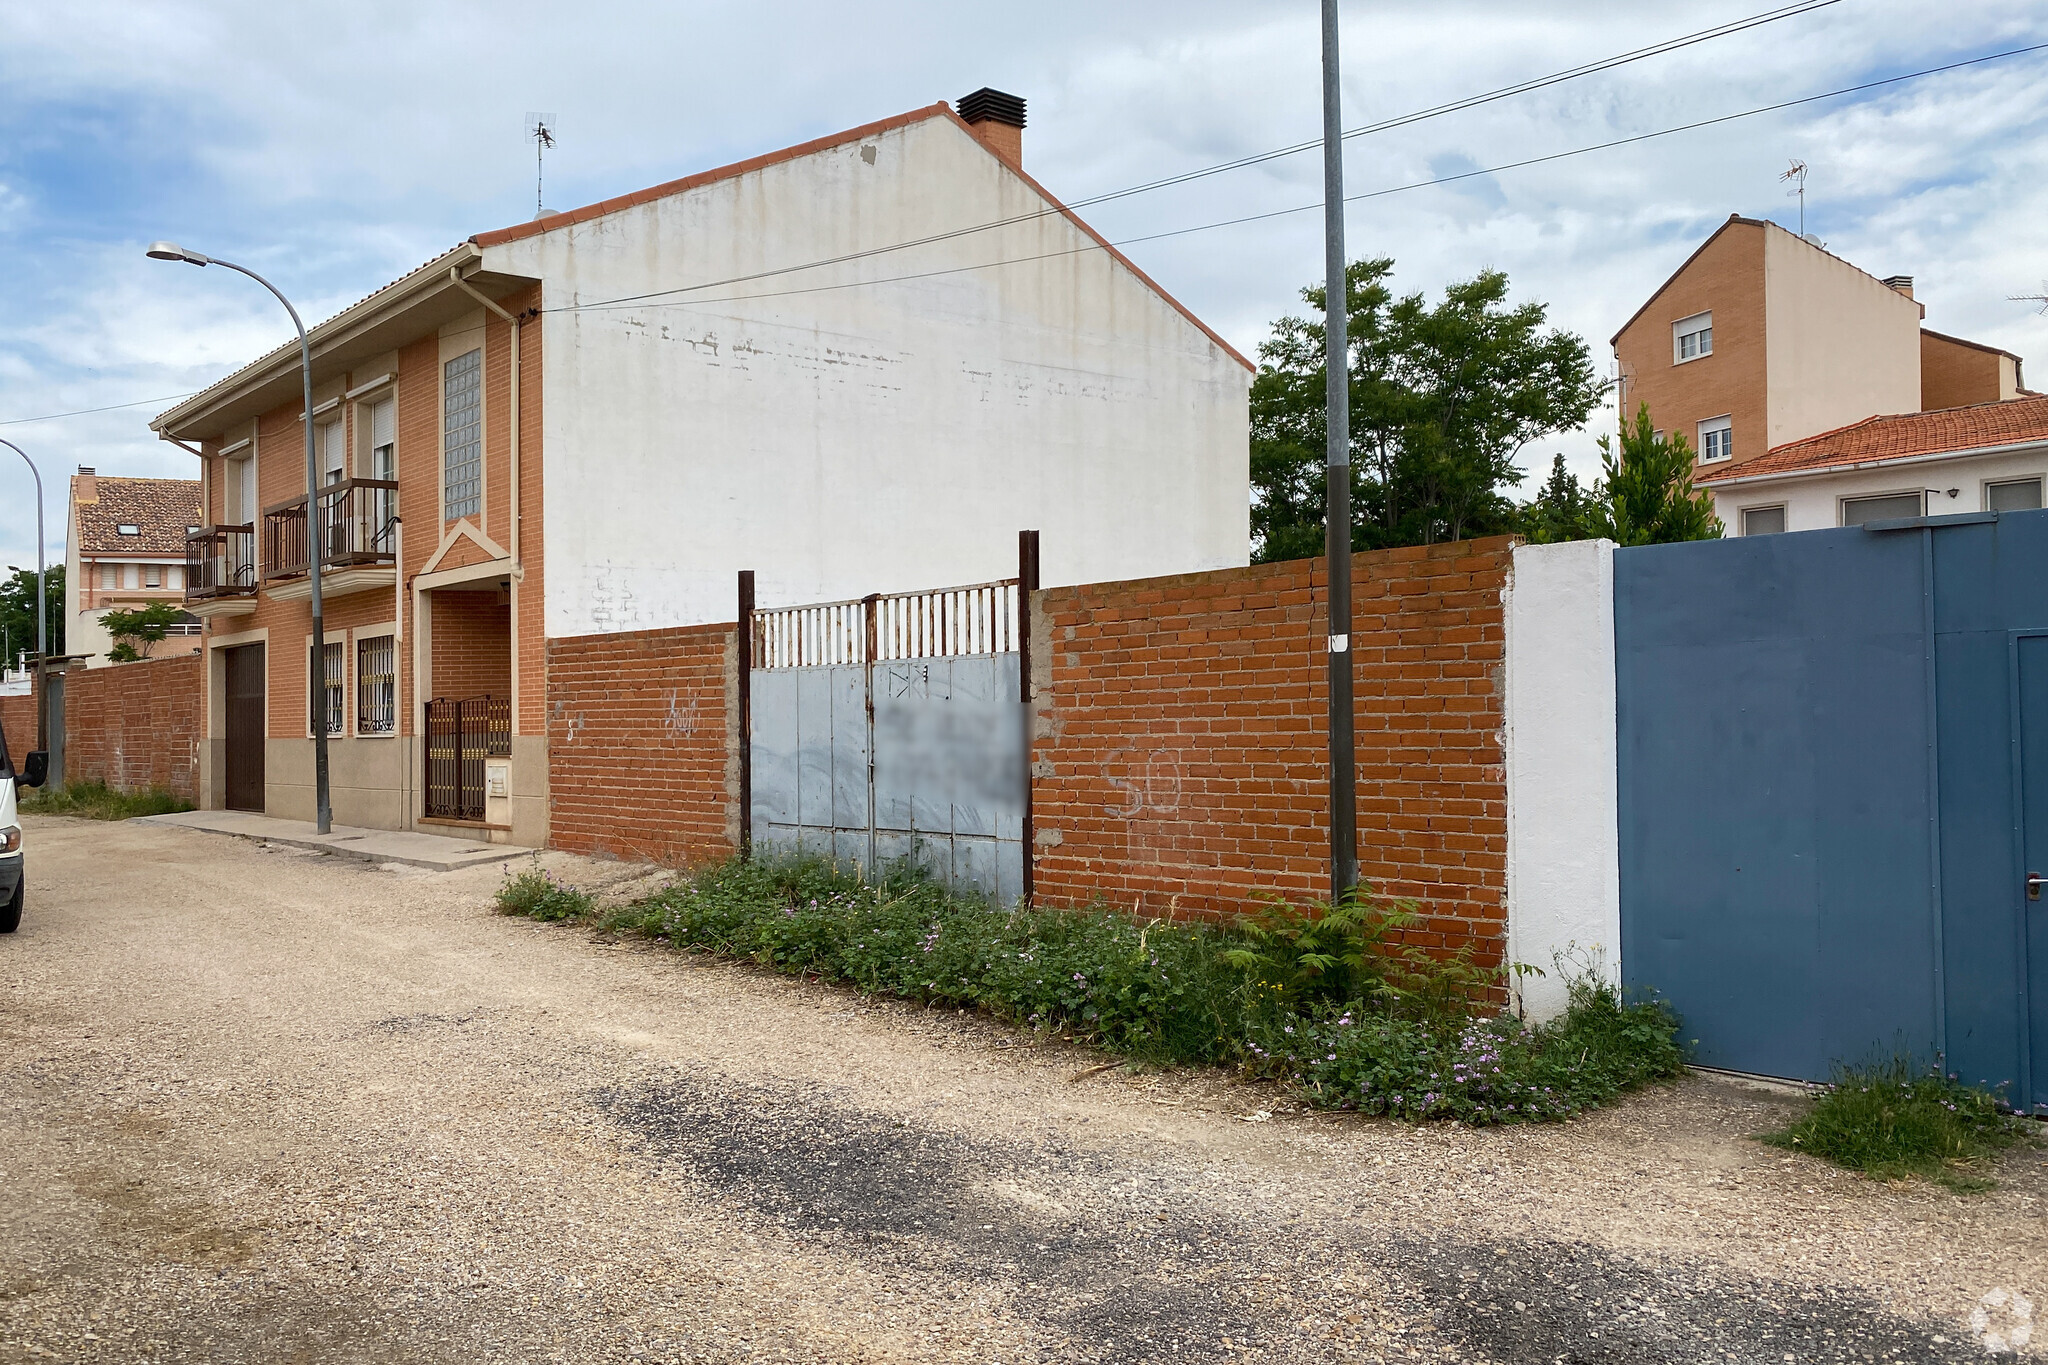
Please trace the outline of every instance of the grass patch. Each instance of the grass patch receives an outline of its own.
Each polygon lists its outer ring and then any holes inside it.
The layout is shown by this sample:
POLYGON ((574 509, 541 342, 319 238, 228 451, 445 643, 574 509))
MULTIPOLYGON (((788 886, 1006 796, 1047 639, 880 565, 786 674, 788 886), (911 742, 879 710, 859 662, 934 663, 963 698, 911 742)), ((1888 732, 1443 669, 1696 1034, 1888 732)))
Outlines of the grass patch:
MULTIPOLYGON (((1070 1037, 1131 1058, 1159 1064, 1233 1064, 1296 1089, 1312 1105, 1402 1117, 1500 1123, 1557 1120, 1681 1069, 1675 1018, 1663 1005, 1629 1003, 1588 973, 1572 979, 1569 1013, 1535 1029, 1485 1003, 1502 976, 1461 956, 1442 962, 1399 940, 1414 908, 1363 896, 1334 908, 1280 903, 1231 923, 1137 919, 1109 910, 1011 908, 952 892, 909 869, 870 882, 817 862, 732 861, 679 879, 664 890, 598 917, 604 928, 656 937, 680 949, 738 958, 851 986, 863 992, 979 1010, 1041 1035, 1070 1037)), ((497 899, 500 911, 548 919, 594 916, 588 897, 535 868, 508 878, 497 899)))
POLYGON ((559 921, 583 918, 594 909, 595 901, 591 895, 540 867, 537 854, 531 865, 515 873, 508 871, 496 894, 496 908, 503 914, 526 917, 542 921, 559 921))
POLYGON ((1769 1145, 1814 1156, 1875 1179, 1925 1178, 1963 1193, 1989 1189, 1996 1183, 1975 1172, 1980 1161, 2030 1137, 2026 1122, 2004 1111, 1996 1094, 1967 1086, 1936 1070, 1921 1070, 1902 1057, 1889 1062, 1837 1069, 1832 1083, 1822 1089, 1810 1113, 1787 1128, 1761 1137, 1769 1145))
POLYGON ((193 804, 163 789, 152 788, 137 792, 124 792, 109 787, 103 780, 91 779, 71 782, 56 788, 33 789, 22 793, 18 808, 27 813, 63 815, 102 820, 123 820, 136 817, 194 810, 193 804))

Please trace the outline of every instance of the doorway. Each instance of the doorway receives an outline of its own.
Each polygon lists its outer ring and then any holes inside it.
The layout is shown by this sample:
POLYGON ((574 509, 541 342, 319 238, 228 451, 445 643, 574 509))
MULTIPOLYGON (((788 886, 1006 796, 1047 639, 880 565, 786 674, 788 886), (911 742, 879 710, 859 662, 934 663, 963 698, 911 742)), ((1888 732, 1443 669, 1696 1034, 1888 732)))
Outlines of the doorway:
POLYGON ((225 697, 224 805, 229 809, 262 812, 265 805, 265 744, 267 728, 265 689, 265 645, 258 643, 224 650, 225 697))

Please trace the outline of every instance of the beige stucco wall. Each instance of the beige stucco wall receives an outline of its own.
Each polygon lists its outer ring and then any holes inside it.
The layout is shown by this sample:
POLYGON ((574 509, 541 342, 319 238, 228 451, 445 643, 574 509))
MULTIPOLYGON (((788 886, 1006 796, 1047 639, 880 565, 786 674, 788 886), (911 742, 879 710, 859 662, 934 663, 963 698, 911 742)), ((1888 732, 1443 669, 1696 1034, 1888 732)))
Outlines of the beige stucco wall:
POLYGON ((2000 453, 1895 463, 1844 472, 1803 474, 1710 490, 1729 536, 1741 535, 1742 508, 1784 505, 1788 532, 1839 527, 1841 499, 1920 491, 1927 493, 1926 508, 1931 515, 1985 511, 1987 483, 2030 477, 2048 477, 2048 445, 2037 445, 2000 453))
POLYGON ((1776 446, 1878 415, 1918 411, 1921 397, 1919 305, 1860 270, 1773 224, 1763 227, 1769 446, 1776 446))

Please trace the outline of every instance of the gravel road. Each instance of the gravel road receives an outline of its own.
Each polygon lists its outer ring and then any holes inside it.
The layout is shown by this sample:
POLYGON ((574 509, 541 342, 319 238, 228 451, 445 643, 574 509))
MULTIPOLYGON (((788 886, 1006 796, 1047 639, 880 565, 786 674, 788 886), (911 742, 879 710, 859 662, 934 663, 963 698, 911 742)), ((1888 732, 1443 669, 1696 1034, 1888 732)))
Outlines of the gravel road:
MULTIPOLYGON (((1218 1074, 1089 1073, 1096 1056, 1038 1047, 972 1016, 926 1011, 489 912, 499 867, 426 874, 165 828, 30 817, 32 897, 22 930, 0 947, 0 1360, 1049 1362, 1258 1361, 1724 1362, 1984 1360, 1988 1340, 2021 1336, 2017 1295, 2048 1309, 2048 1155, 2013 1153, 1988 1197, 1872 1184, 1751 1142, 1799 1101, 1722 1081, 1693 1078, 1560 1128, 1479 1131, 1314 1115, 1218 1074)), ((624 883, 635 870, 550 854, 546 863, 585 883, 624 883)))

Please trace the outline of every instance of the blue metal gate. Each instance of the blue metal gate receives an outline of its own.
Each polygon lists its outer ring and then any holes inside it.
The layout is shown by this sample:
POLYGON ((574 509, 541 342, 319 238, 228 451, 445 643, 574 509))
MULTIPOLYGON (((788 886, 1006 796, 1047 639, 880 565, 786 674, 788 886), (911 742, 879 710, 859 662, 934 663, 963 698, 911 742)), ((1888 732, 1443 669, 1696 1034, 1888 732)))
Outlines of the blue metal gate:
POLYGON ((2029 899, 2028 872, 2048 873, 2048 511, 1927 518, 1835 530, 1617 550, 1615 571, 1623 972, 1628 987, 1661 991, 1682 1012, 1700 1064, 1783 1077, 1824 1079, 1833 1063, 1904 1050, 1983 1085, 2008 1085, 2015 1104, 2048 1103, 2048 897, 2029 899))

